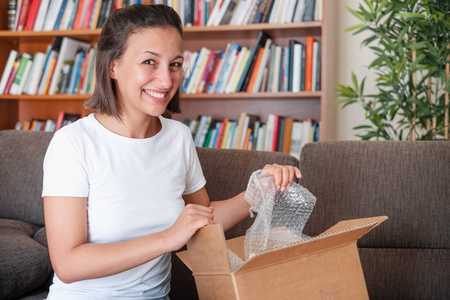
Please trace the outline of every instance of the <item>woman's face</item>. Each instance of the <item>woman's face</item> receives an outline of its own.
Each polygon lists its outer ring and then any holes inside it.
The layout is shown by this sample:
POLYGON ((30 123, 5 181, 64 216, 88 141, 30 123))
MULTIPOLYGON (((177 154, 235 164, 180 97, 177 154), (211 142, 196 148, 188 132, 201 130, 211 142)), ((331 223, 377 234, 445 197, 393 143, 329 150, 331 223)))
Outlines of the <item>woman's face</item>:
POLYGON ((158 116, 164 113, 168 104, 178 89, 182 79, 183 52, 182 39, 178 31, 172 27, 165 28, 151 28, 141 29, 128 38, 127 46, 122 58, 114 61, 109 75, 116 81, 117 95, 120 106, 121 112, 124 117, 129 116, 136 116, 136 114, 144 114, 154 116, 158 116))

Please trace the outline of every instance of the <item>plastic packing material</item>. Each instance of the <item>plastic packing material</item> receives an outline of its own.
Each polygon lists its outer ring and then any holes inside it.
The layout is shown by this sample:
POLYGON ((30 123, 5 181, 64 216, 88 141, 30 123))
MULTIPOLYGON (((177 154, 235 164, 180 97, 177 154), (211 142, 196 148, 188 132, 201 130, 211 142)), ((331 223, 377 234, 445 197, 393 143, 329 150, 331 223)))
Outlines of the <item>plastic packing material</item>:
POLYGON ((265 170, 257 170, 251 176, 247 188, 245 196, 246 201, 250 204, 250 214, 252 218, 257 213, 255 220, 251 227, 246 231, 244 246, 245 260, 247 260, 253 255, 269 250, 283 247, 308 237, 302 233, 303 229, 311 214, 316 202, 316 197, 309 191, 298 183, 292 182, 290 186, 282 192, 278 192, 275 188, 274 177, 268 175, 265 170))

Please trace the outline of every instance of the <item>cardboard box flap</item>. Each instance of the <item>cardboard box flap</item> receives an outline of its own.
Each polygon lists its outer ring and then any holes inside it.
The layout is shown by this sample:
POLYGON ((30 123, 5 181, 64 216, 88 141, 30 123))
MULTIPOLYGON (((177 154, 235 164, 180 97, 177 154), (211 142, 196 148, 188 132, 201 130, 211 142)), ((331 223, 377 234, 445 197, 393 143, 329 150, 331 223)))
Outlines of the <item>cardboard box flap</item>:
MULTIPOLYGON (((219 223, 214 225, 208 225, 197 231, 187 244, 189 263, 188 267, 192 270, 194 274, 230 274, 231 269, 228 257, 223 228, 219 223)), ((179 257, 182 256, 184 255, 180 253, 179 257)))
POLYGON ((180 251, 175 253, 180 260, 192 271, 191 264, 189 257, 188 251, 186 250, 182 251, 180 251))
POLYGON ((249 271, 270 265, 277 264, 283 261, 288 261, 304 255, 309 255, 352 243, 358 239, 385 220, 388 218, 386 217, 375 217, 377 218, 372 218, 353 220, 340 222, 319 236, 309 238, 296 243, 291 244, 281 248, 277 248, 262 252, 250 257, 248 261, 235 272, 238 273, 249 271))
POLYGON ((374 228, 380 224, 388 218, 387 216, 377 216, 379 217, 374 217, 358 219, 349 220, 341 221, 324 232, 320 235, 328 234, 328 233, 340 231, 359 226, 366 224, 370 224, 374 223, 373 225, 369 227, 367 232, 374 228))

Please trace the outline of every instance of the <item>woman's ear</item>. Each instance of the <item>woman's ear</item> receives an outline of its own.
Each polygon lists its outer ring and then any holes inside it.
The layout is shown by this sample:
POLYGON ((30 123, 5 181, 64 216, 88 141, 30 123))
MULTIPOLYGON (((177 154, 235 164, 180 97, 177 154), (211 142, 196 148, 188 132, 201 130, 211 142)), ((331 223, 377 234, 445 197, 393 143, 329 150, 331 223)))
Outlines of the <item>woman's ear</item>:
POLYGON ((116 78, 117 74, 117 66, 116 62, 113 62, 110 70, 110 78, 114 79, 118 79, 116 78))

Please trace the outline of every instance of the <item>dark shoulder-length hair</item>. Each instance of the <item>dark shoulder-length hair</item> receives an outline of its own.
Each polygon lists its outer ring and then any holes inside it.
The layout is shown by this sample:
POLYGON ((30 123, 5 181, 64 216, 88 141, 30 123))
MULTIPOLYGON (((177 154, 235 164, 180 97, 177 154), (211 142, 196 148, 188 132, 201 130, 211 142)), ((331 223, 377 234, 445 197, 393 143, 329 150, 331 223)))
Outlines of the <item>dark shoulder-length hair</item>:
MULTIPOLYGON (((85 107, 89 109, 93 109, 100 113, 113 116, 121 120, 121 111, 118 103, 116 87, 113 81, 110 77, 110 71, 113 61, 121 58, 125 51, 127 46, 128 38, 134 33, 141 29, 148 28, 160 28, 175 27, 182 36, 182 23, 177 13, 171 7, 163 5, 149 5, 136 4, 116 10, 110 15, 104 25, 98 41, 95 65, 96 82, 93 94, 89 100, 85 103, 85 107)), ((180 92, 178 90, 167 106, 167 111, 174 113, 180 112, 180 92)))

